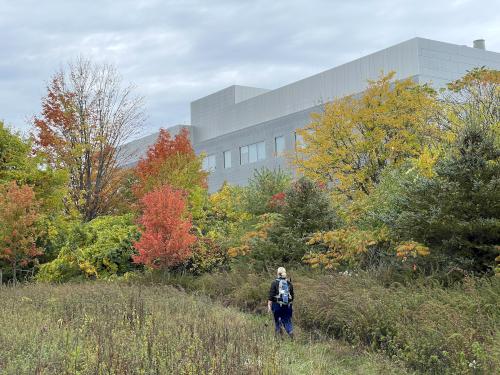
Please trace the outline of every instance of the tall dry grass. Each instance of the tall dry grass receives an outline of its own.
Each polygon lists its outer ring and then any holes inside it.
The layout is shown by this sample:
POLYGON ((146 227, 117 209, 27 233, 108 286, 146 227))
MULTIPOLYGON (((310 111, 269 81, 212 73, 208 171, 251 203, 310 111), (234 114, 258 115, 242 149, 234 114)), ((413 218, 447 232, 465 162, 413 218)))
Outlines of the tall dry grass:
POLYGON ((5 374, 233 374, 277 374, 282 373, 275 340, 257 323, 234 311, 213 306, 207 299, 190 297, 168 287, 131 287, 108 284, 68 284, 63 286, 37 285, 1 289, 0 320, 0 373, 5 374))
POLYGON ((428 284, 381 286, 375 279, 362 275, 348 277, 338 275, 316 279, 303 279, 300 286, 308 291, 296 303, 297 319, 302 328, 320 331, 355 344, 366 345, 406 364, 408 368, 431 374, 493 374, 500 370, 500 280, 472 279, 448 288, 428 284))
POLYGON ((317 341, 300 334, 295 342, 275 340, 269 317, 246 314, 210 301, 206 296, 188 295, 169 286, 153 285, 129 285, 122 283, 89 283, 60 285, 36 284, 14 287, 0 287, 0 374, 10 374, 215 374, 303 374, 312 375, 335 374, 403 374, 407 373, 380 356, 364 353, 331 341, 317 341))
MULTIPOLYGON (((350 344, 383 353, 392 360, 403 364, 410 370, 432 374, 490 374, 500 372, 500 279, 469 279, 452 287, 445 287, 428 280, 415 281, 411 284, 395 283, 389 287, 367 272, 355 275, 297 273, 291 272, 297 297, 294 306, 296 323, 309 332, 340 339, 350 344)), ((198 278, 172 275, 162 278, 162 282, 179 285, 192 292, 200 292, 229 305, 256 312, 263 311, 267 297, 267 290, 274 275, 258 275, 250 273, 239 272, 224 274, 208 274, 198 278)))

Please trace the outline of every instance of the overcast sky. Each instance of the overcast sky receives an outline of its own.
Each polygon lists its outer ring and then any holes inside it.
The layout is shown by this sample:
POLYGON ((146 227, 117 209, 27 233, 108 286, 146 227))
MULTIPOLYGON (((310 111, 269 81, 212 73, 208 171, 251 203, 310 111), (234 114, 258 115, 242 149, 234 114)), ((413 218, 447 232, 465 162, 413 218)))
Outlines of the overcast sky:
POLYGON ((487 49, 500 52, 500 0, 425 0, 415 1, 377 0, 308 0, 242 0, 234 1, 204 0, 85 0, 0 0, 0 119, 25 133, 29 128, 29 118, 40 112, 40 101, 50 77, 62 64, 80 55, 115 64, 126 83, 132 82, 146 99, 148 122, 141 134, 148 134, 160 128, 189 122, 189 103, 193 100, 233 84, 239 84, 273 89, 416 36, 471 46, 473 39, 485 38, 487 49))

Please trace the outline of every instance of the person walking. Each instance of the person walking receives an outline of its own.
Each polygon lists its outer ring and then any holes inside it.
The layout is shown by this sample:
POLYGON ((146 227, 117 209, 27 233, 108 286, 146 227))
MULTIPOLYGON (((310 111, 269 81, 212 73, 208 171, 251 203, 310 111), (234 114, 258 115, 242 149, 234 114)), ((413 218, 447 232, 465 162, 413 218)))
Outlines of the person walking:
POLYGON ((268 311, 273 313, 275 325, 275 335, 282 337, 283 334, 282 325, 292 340, 293 338, 293 329, 292 318, 293 310, 292 305, 294 298, 294 293, 293 286, 290 280, 287 279, 286 269, 283 267, 279 267, 277 271, 277 278, 272 282, 269 293, 268 304, 268 311))

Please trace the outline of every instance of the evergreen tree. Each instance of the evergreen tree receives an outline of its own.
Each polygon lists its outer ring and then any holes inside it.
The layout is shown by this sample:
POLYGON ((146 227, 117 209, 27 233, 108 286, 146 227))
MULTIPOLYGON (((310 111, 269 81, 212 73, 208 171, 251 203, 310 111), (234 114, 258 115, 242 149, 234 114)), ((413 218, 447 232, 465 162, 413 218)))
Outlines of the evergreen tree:
POLYGON ((251 254, 258 267, 265 265, 273 267, 282 263, 300 263, 303 257, 312 248, 306 244, 309 238, 316 232, 330 230, 338 224, 338 219, 331 207, 327 192, 321 186, 304 177, 293 183, 285 192, 283 196, 277 198, 283 202, 278 207, 279 214, 273 224, 267 229, 265 237, 259 241, 254 242, 251 254))
POLYGON ((450 154, 438 162, 435 168, 435 178, 420 177, 406 183, 402 196, 395 200, 395 210, 400 214, 387 223, 399 239, 417 241, 431 247, 431 252, 446 260, 448 268, 460 269, 466 272, 483 273, 492 271, 500 242, 500 149, 491 128, 482 125, 468 124, 461 132, 450 154))

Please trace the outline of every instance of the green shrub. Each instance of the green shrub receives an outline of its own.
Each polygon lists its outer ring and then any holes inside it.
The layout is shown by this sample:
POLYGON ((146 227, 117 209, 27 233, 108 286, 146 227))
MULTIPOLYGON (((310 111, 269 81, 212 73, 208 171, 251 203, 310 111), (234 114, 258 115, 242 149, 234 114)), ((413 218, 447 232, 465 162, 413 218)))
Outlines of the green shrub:
POLYGON ((80 223, 75 223, 70 231, 62 248, 57 258, 51 262, 42 265, 36 277, 40 281, 67 281, 74 278, 104 278, 122 275, 139 267, 132 263, 131 257, 135 252, 133 242, 138 239, 139 233, 131 215, 121 216, 103 216, 84 224, 80 223))
POLYGON ((222 187, 216 192, 209 196, 205 210, 205 215, 197 220, 193 220, 193 225, 197 228, 199 237, 203 237, 214 241, 225 250, 232 247, 241 245, 241 239, 246 231, 250 229, 252 224, 255 220, 253 215, 247 212, 245 208, 244 195, 245 188, 238 186, 234 186, 224 183, 222 187))
POLYGON ((209 272, 213 272, 221 269, 228 265, 228 256, 227 251, 217 244, 218 243, 211 239, 202 237, 197 240, 193 247, 193 251, 191 257, 178 269, 187 271, 192 274, 197 275, 209 272))
POLYGON ((83 275, 79 265, 78 258, 66 248, 62 248, 57 258, 50 262, 42 264, 36 276, 36 280, 40 281, 57 282, 66 282, 70 280, 82 279, 83 275))

